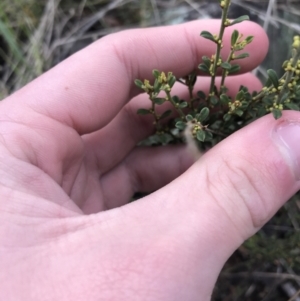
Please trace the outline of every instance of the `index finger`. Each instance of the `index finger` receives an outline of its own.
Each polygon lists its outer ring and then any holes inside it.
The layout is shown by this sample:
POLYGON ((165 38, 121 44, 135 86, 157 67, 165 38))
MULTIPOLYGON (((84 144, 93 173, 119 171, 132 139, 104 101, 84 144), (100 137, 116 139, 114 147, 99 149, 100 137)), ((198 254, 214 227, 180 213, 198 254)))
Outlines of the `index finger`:
MULTIPOLYGON (((215 34, 219 31, 220 20, 201 20, 180 25, 155 28, 129 30, 108 36, 98 41, 67 59, 10 97, 8 102, 4 101, 3 105, 8 106, 16 102, 15 110, 19 103, 39 113, 45 115, 73 128, 80 134, 85 134, 99 129, 106 125, 115 116, 131 97, 140 92, 134 86, 133 81, 137 78, 151 78, 152 69, 171 71, 178 77, 184 76, 195 69, 199 63, 203 55, 211 56, 215 51, 215 44, 200 37, 199 33, 203 30, 208 30, 215 34)), ((236 28, 246 36, 255 33, 255 38, 252 44, 248 45, 247 50, 250 54, 250 58, 241 61, 242 72, 246 72, 257 66, 264 58, 268 48, 268 41, 263 29, 253 22, 245 22, 233 27, 228 27, 225 33, 223 54, 226 56, 230 49, 229 45, 231 32, 236 28)), ((14 110, 14 116, 19 115, 14 110)), ((24 114, 20 112, 21 119, 24 114)))

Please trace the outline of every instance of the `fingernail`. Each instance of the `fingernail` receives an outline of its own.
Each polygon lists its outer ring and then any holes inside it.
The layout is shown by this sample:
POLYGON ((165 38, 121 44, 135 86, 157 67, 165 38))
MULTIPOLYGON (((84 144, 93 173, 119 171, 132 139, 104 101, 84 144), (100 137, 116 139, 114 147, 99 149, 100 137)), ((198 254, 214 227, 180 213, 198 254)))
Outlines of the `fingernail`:
POLYGON ((295 175, 296 181, 300 180, 300 121, 284 121, 278 124, 273 133, 273 138, 280 148, 284 156, 287 157, 289 163, 295 175))

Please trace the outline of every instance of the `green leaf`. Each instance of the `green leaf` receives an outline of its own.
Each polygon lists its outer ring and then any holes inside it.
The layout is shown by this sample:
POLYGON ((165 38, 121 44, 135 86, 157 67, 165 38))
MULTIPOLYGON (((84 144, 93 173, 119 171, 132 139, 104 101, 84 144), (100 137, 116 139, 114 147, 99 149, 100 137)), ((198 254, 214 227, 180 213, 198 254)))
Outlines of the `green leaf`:
POLYGON ((169 80, 168 83, 170 87, 171 88, 172 88, 176 81, 176 77, 173 75, 172 75, 169 80))
POLYGON ((179 108, 186 108, 188 105, 188 103, 184 101, 179 104, 179 108))
POLYGON ((222 105, 228 105, 229 100, 230 101, 229 97, 225 94, 221 94, 220 96, 220 100, 222 105))
POLYGON ((142 89, 143 85, 144 85, 142 81, 138 79, 137 78, 134 82, 136 86, 142 89))
POLYGON ((226 94, 228 92, 228 88, 226 86, 222 86, 220 89, 220 94, 226 94))
POLYGON ((243 101, 242 100, 240 109, 244 110, 247 109, 247 108, 249 104, 247 101, 243 101))
POLYGON ((165 98, 155 98, 154 101, 154 103, 159 105, 163 104, 166 100, 165 98))
POLYGON ((269 69, 268 71, 267 69, 267 73, 269 77, 269 78, 271 81, 274 87, 277 89, 279 85, 279 81, 278 77, 276 73, 273 69, 269 69))
POLYGON ((160 119, 166 118, 167 117, 171 115, 172 111, 173 110, 168 110, 164 112, 160 117, 160 119))
POLYGON ((253 91, 251 95, 252 97, 256 97, 258 94, 258 92, 257 91, 253 91))
POLYGON ((282 68, 286 68, 289 62, 289 60, 287 60, 283 62, 282 67, 282 68))
POLYGON ((273 106, 272 105, 274 101, 273 97, 268 95, 266 97, 265 95, 262 99, 262 101, 265 105, 269 106, 273 106))
POLYGON ((242 22, 250 19, 248 15, 244 15, 232 21, 229 26, 240 23, 242 22))
POLYGON ((193 72, 191 73, 185 77, 184 76, 184 81, 187 86, 193 87, 195 84, 197 80, 197 76, 196 72, 193 72))
POLYGON ((236 109, 234 112, 234 114, 238 115, 240 117, 245 113, 241 110, 240 109, 236 109))
POLYGON ((232 65, 228 62, 224 62, 219 66, 222 68, 229 71, 231 69, 232 65))
POLYGON ((300 86, 297 86, 295 90, 294 88, 294 92, 296 95, 298 99, 300 95, 300 86))
POLYGON ((189 113, 186 117, 186 118, 187 121, 191 121, 195 118, 191 115, 189 113))
POLYGON ((269 88, 270 87, 272 86, 272 82, 270 78, 268 77, 266 82, 265 83, 265 87, 269 88))
POLYGON ((198 115, 197 120, 202 123, 203 122, 206 120, 209 115, 209 109, 206 107, 202 108, 202 109, 198 115))
POLYGON ((198 67, 199 69, 205 73, 210 73, 210 71, 206 64, 205 63, 201 63, 198 67))
POLYGON ((204 100, 206 97, 205 93, 203 91, 199 91, 198 90, 197 95, 199 98, 204 100))
POLYGON ((299 105, 298 105, 294 103, 285 103, 284 106, 292 110, 299 111, 300 109, 299 110, 299 105))
POLYGON ((211 65, 211 61, 207 56, 203 56, 202 59, 203 62, 208 68, 209 69, 211 65))
POLYGON ((160 91, 162 84, 157 80, 159 79, 155 79, 154 85, 153 88, 154 93, 158 93, 160 91))
POLYGON ((162 133, 164 134, 160 134, 158 135, 159 141, 160 143, 164 145, 169 144, 169 142, 173 141, 175 139, 172 137, 173 136, 167 133, 162 133))
POLYGON ((254 37, 255 36, 249 36, 247 37, 246 37, 245 41, 248 45, 249 44, 253 41, 254 37))
POLYGON ((138 115, 146 115, 151 114, 150 110, 148 109, 139 109, 137 112, 138 115))
POLYGON ((250 109, 252 110, 248 110, 248 114, 253 118, 256 118, 257 116, 257 111, 254 109, 250 109))
POLYGON ((186 126, 186 123, 182 121, 178 121, 175 125, 175 127, 179 129, 180 130, 184 130, 186 126))
POLYGON ((229 70, 229 74, 235 73, 239 71, 241 68, 239 65, 232 65, 231 69, 229 70))
POLYGON ((154 69, 152 72, 153 76, 156 78, 158 78, 160 75, 161 74, 158 70, 154 69))
POLYGON ((234 47, 234 51, 239 51, 244 49, 246 45, 243 43, 237 43, 234 47))
POLYGON ((242 85, 241 85, 239 89, 239 90, 243 90, 245 93, 248 92, 248 88, 242 85))
POLYGON ((244 99, 245 95, 244 91, 242 90, 240 90, 237 94, 235 99, 238 100, 240 100, 244 99))
POLYGON ((280 102, 283 103, 284 102, 289 98, 290 94, 288 91, 286 94, 285 92, 281 98, 280 102))
POLYGON ((217 120, 212 124, 211 123, 210 128, 214 130, 219 130, 223 123, 223 120, 217 120))
POLYGON ((260 107, 256 113, 255 114, 254 118, 257 117, 261 117, 265 115, 267 114, 265 113, 267 113, 265 108, 264 107, 260 107))
POLYGON ((210 103, 213 105, 217 105, 219 101, 219 100, 216 96, 212 96, 210 99, 210 103))
POLYGON ((206 133, 205 137, 205 141, 209 141, 213 139, 213 134, 210 132, 206 131, 205 133, 206 133))
POLYGON ((207 31, 203 31, 200 33, 200 37, 201 36, 206 39, 210 40, 216 43, 214 36, 209 32, 207 31))
POLYGON ((198 130, 196 136, 198 141, 199 140, 200 142, 204 142, 206 137, 206 132, 203 130, 198 130))
POLYGON ((227 113, 227 114, 224 115, 223 118, 225 122, 229 121, 230 120, 232 115, 227 113))
POLYGON ((278 109, 274 109, 272 112, 274 117, 276 120, 280 118, 282 115, 282 111, 278 109))
POLYGON ((239 32, 236 30, 234 30, 231 36, 231 46, 234 46, 236 43, 239 37, 239 32))
POLYGON ((234 60, 247 58, 248 57, 250 56, 249 53, 241 53, 243 54, 236 55, 234 56, 234 60))
POLYGON ((191 86, 194 86, 195 85, 197 80, 197 76, 196 72, 190 75, 190 82, 191 86))
POLYGON ((175 95, 175 96, 172 97, 173 102, 176 104, 180 102, 180 101, 179 97, 175 95))

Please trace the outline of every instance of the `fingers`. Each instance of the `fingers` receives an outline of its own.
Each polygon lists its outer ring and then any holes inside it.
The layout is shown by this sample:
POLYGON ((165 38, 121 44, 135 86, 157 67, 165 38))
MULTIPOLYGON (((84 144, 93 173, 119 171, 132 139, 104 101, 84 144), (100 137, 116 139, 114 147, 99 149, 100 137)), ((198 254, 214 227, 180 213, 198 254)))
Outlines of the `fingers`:
MULTIPOLYGON (((138 96, 128 103, 112 122, 99 131, 83 137, 91 158, 94 166, 96 161, 99 172, 104 173, 118 164, 121 160, 125 158, 132 149, 142 140, 152 134, 154 130, 153 119, 153 115, 141 116, 136 113, 139 108, 149 108, 151 105, 147 95, 143 94, 138 96), (112 155, 107 159, 107 154, 112 155), (108 143, 103 143, 104 140, 108 143)), ((248 73, 228 78, 226 84, 229 89, 229 95, 234 97, 241 85, 249 86, 250 91, 259 91, 262 85, 258 79, 252 74, 248 73)), ((188 89, 180 84, 176 84, 172 90, 172 95, 178 95, 180 99, 188 99, 189 95, 188 89)), ((195 89, 195 93, 200 90, 208 92, 210 82, 210 78, 206 77, 199 77, 195 89)), ((158 107, 158 114, 162 113, 168 109, 173 109, 171 105, 167 103, 158 107)), ((220 82, 219 78, 216 83, 220 82)))
MULTIPOLYGON (((138 90, 132 86, 135 78, 151 78, 151 73, 154 68, 167 71, 173 71, 177 77, 183 76, 195 69, 203 55, 212 55, 215 51, 215 44, 198 36, 202 30, 218 31, 220 21, 212 20, 203 20, 176 26, 132 30, 123 32, 104 38, 72 56, 12 96, 9 101, 2 104, 3 109, 8 106, 8 110, 14 106, 13 117, 23 120, 23 110, 18 109, 18 104, 22 102, 22 107, 27 106, 34 111, 52 118, 73 128, 81 134, 88 133, 97 130, 106 125, 138 90)), ((246 72, 257 66, 263 59, 268 47, 268 42, 264 31, 257 25, 251 22, 246 22, 235 26, 246 36, 255 33, 255 38, 253 42, 247 49, 252 57, 241 61, 242 71, 246 72)), ((229 27, 225 34, 225 39, 223 55, 228 54, 230 35, 235 27, 229 27)))
POLYGON ((156 190, 169 183, 184 172, 193 163, 193 159, 187 150, 186 147, 181 145, 182 146, 171 146, 151 148, 145 147, 140 147, 136 149, 120 164, 114 169, 110 171, 101 178, 101 185, 103 188, 103 195, 108 209, 118 207, 128 203, 128 202, 135 192, 151 192, 156 190))
POLYGON ((131 206, 137 206, 131 209, 136 212, 138 207, 140 216, 150 216, 150 220, 144 222, 139 219, 140 226, 145 228, 151 224, 156 224, 159 229, 159 233, 167 233, 169 241, 173 242, 172 249, 181 251, 175 251, 174 258, 186 258, 184 269, 189 270, 189 275, 201 283, 205 282, 212 283, 209 287, 203 289, 209 294, 223 265, 228 258, 241 243, 263 226, 290 197, 300 189, 300 117, 299 112, 284 112, 283 118, 277 121, 270 115, 266 116, 237 132, 209 151, 180 177, 162 189, 131 206), (195 262, 201 262, 201 270, 203 275, 199 275, 199 266, 195 266, 195 262))

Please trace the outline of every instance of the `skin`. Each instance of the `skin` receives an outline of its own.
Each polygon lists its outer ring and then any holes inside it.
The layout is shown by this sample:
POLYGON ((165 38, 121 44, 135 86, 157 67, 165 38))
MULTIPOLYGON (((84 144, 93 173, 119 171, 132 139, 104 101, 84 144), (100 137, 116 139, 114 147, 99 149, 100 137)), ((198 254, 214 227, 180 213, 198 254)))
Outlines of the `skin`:
MULTIPOLYGON (((132 83, 135 78, 151 78, 152 69, 171 71, 178 77, 183 76, 196 68, 202 56, 214 54, 214 44, 199 37, 201 30, 218 31, 219 21, 198 21, 171 27, 131 30, 108 36, 77 53, 0 103, 0 300, 12 301, 71 300, 147 300, 151 301, 182 300, 209 300, 216 280, 225 261, 242 242, 257 231, 299 187, 284 156, 269 135, 278 124, 272 116, 266 116, 231 136, 209 151, 194 163, 185 147, 140 148, 135 145, 154 129, 150 119, 136 115, 136 109, 148 106, 149 102, 132 83), (136 202, 127 204, 133 193, 137 191, 154 192, 136 202)), ((251 58, 241 60, 242 74, 228 79, 227 84, 233 94, 242 83, 257 91, 261 86, 260 82, 248 72, 262 62, 268 47, 268 40, 262 29, 253 23, 244 22, 226 31, 223 55, 227 52, 231 32, 235 27, 246 36, 255 33, 255 39, 247 48, 251 58)), ((197 89, 207 89, 208 79, 198 79, 197 89)), ((285 118, 298 118, 297 112, 285 112, 285 118)), ((184 97, 186 92, 181 86, 176 86, 176 93, 184 97)))

